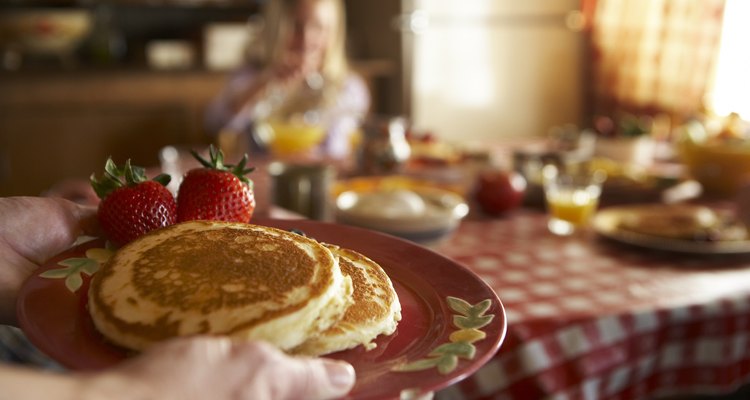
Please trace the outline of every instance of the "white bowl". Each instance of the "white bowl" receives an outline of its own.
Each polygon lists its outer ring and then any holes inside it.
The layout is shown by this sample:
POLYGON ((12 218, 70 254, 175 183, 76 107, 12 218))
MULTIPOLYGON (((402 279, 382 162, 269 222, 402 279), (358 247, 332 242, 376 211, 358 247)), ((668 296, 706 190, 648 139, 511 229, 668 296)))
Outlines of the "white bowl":
POLYGON ((93 17, 87 9, 63 9, 42 8, 38 9, 22 9, 9 11, 0 16, 0 43, 20 45, 23 51, 30 54, 45 55, 55 55, 59 56, 71 54, 84 39, 91 29, 93 24, 93 17))
POLYGON ((444 238, 455 230, 463 218, 468 214, 469 208, 463 198, 457 194, 447 190, 436 188, 414 188, 408 189, 360 191, 350 190, 340 193, 336 199, 336 218, 338 222, 362 227, 379 231, 424 244, 432 243, 444 238))

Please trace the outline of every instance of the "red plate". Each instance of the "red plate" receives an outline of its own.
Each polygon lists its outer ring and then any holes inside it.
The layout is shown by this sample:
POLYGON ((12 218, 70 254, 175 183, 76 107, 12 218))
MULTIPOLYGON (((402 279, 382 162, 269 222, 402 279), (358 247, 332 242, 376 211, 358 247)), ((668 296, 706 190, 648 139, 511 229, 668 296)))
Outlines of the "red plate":
MULTIPOLYGON (((352 363, 357 373, 357 382, 349 397, 360 399, 399 398, 405 389, 416 394, 439 390, 468 376, 489 360, 500 347, 506 332, 506 319, 502 304, 493 290, 472 272, 461 265, 430 250, 401 239, 360 228, 303 220, 285 220, 263 219, 253 223, 288 229, 298 229, 314 239, 359 251, 379 263, 392 279, 402 306, 402 319, 394 335, 378 337, 376 349, 367 352, 361 347, 329 355, 352 363)), ((58 262, 75 258, 85 261, 87 249, 102 247, 103 240, 95 240, 75 247, 52 259, 27 281, 21 291, 17 309, 20 325, 34 344, 54 359, 69 368, 87 370, 104 368, 117 363, 129 355, 123 350, 106 343, 94 328, 86 308, 87 274, 81 273, 83 284, 74 292, 68 289, 64 280, 40 276, 47 271, 66 268, 58 262)), ((64 265, 78 265, 69 261, 64 265)))

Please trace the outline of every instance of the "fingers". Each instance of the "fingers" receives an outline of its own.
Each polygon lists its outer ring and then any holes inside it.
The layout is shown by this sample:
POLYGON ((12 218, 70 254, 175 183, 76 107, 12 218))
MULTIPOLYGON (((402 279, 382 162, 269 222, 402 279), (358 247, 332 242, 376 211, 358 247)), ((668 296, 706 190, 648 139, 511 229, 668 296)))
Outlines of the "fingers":
POLYGON ((89 208, 83 207, 65 199, 57 198, 23 197, 10 197, 0 199, 0 219, 3 223, 0 227, 0 235, 10 246, 17 253, 38 265, 69 247, 82 232, 82 220, 87 220, 86 224, 91 225, 91 219, 95 212, 89 208))
POLYGON ((275 81, 282 86, 288 88, 300 83, 301 83, 305 75, 305 59, 297 54, 287 54, 274 66, 272 76, 275 81))
POLYGON ((101 231, 99 227, 98 219, 96 218, 97 208, 95 205, 85 205, 74 202, 70 200, 57 198, 52 198, 51 201, 57 201, 61 207, 63 207, 67 216, 67 224, 71 238, 75 240, 79 235, 83 234, 93 236, 97 236, 101 235, 101 231))
POLYGON ((319 398, 324 399, 341 397, 347 394, 351 390, 355 383, 355 373, 354 369, 350 364, 340 361, 321 358, 313 360, 302 360, 307 364, 308 374, 314 377, 318 374, 321 368, 325 371, 325 379, 313 380, 315 384, 302 388, 301 398, 308 397, 304 390, 309 391, 310 398, 319 398))
POLYGON ((262 382, 254 388, 256 397, 251 396, 247 398, 258 398, 258 393, 265 393, 269 399, 330 399, 342 397, 351 390, 355 382, 355 372, 352 366, 345 362, 322 358, 291 357, 265 343, 256 342, 237 346, 241 348, 236 351, 245 359, 254 359, 264 365, 264 371, 258 375, 263 377, 262 382))
POLYGON ((92 187, 90 182, 86 179, 66 179, 55 184, 48 189, 43 194, 44 197, 54 197, 67 199, 80 204, 93 205, 98 204, 99 199, 92 187))
POLYGON ((204 337, 174 339, 154 347, 142 355, 121 366, 118 370, 131 381, 145 382, 145 387, 163 399, 243 399, 264 400, 329 399, 341 397, 350 391, 354 383, 355 375, 351 365, 333 360, 291 357, 268 344, 261 342, 233 342, 226 338, 204 337))
POLYGON ((101 235, 100 227, 96 216, 97 210, 96 206, 76 205, 76 208, 72 211, 74 216, 78 221, 78 225, 82 233, 86 235, 95 236, 101 235))

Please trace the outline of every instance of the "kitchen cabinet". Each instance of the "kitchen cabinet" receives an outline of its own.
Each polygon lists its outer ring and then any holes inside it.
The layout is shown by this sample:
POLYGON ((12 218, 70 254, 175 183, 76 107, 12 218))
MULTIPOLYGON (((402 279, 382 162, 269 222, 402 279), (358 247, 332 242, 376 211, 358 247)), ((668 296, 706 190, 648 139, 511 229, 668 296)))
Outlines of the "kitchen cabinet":
MULTIPOLYGON (((114 6, 153 7, 163 7, 201 9, 224 9, 228 8, 255 9, 263 2, 258 0, 161 0, 110 0, 105 3, 114 6)), ((95 5, 98 3, 87 0, 5 0, 1 7, 83 7, 95 5)))
MULTIPOLYGON (((91 38, 83 42, 68 65, 54 58, 27 55, 16 66, 2 65, 0 72, 0 196, 17 195, 36 195, 63 179, 86 178, 93 172, 100 173, 108 156, 122 163, 129 157, 136 165, 157 166, 159 149, 166 144, 206 144, 212 140, 202 126, 205 106, 224 84, 228 70, 212 70, 201 62, 205 53, 205 29, 215 23, 241 24, 259 11, 262 2, 253 0, 116 0, 104 3, 78 0, 12 0, 0 6, 0 11, 45 8, 63 9, 80 8, 96 13, 103 6, 112 13, 111 27, 121 34, 127 45, 123 55, 104 62, 91 56, 89 47, 91 38), (170 70, 150 70, 147 48, 157 41, 179 41, 193 48, 196 61, 186 69, 170 70)), ((390 42, 398 43, 398 34, 388 28, 389 15, 397 12, 399 0, 386 0, 389 8, 376 14, 370 11, 381 9, 373 2, 347 2, 355 70, 363 76, 372 92, 372 113, 400 113, 400 66, 394 55, 400 50, 390 42), (365 25, 373 27, 368 33, 359 28, 365 25)))
POLYGON ((208 101, 220 90, 225 78, 224 74, 204 72, 160 73, 151 71, 135 72, 103 72, 94 73, 12 74, 0 76, 0 195, 36 195, 60 180, 72 178, 86 178, 93 172, 100 173, 108 156, 120 163, 131 157, 133 164, 145 166, 158 166, 158 150, 166 144, 205 144, 211 140, 203 128, 203 111, 208 101))
MULTIPOLYGON (((206 106, 225 84, 227 73, 207 70, 165 71, 118 69, 110 70, 35 71, 0 73, 0 196, 19 195, 37 195, 57 182, 72 178, 87 178, 93 172, 100 174, 109 155, 119 164, 130 158, 135 165, 158 166, 158 152, 164 145, 206 145, 213 139, 204 128, 203 121, 206 106)), ((375 105, 382 96, 378 83, 394 74, 392 63, 387 60, 356 61, 353 66, 369 85, 375 105)))

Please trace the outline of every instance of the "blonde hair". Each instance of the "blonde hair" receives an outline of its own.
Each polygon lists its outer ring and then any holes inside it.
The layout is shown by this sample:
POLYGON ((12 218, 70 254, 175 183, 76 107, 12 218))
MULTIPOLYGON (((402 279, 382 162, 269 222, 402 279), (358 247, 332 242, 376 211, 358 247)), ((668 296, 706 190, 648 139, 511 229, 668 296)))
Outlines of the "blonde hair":
POLYGON ((336 87, 340 86, 346 78, 349 72, 349 65, 346 52, 346 18, 343 0, 267 0, 264 10, 263 42, 256 61, 263 67, 268 66, 279 60, 285 50, 285 43, 292 33, 294 13, 299 4, 303 1, 311 1, 317 3, 328 3, 333 7, 335 14, 335 20, 328 37, 328 41, 321 67, 321 74, 326 81, 336 87))

